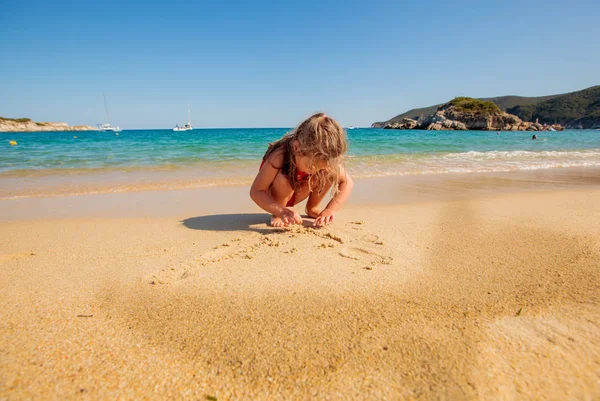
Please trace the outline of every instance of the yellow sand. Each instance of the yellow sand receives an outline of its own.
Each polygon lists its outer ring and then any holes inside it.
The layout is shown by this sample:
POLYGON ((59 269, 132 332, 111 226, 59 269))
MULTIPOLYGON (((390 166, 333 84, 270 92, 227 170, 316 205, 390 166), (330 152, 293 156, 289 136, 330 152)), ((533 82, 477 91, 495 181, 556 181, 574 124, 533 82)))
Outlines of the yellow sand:
MULTIPOLYGON (((347 205, 330 228, 297 227, 287 230, 268 228, 266 215, 251 205, 244 188, 229 189, 241 198, 231 213, 205 210, 197 214, 173 207, 177 202, 166 193, 158 217, 92 213, 54 218, 32 215, 6 219, 0 226, 0 399, 220 399, 412 399, 553 400, 600 399, 600 189, 596 184, 578 188, 477 194, 396 203, 375 198, 347 205)), ((356 199, 367 199, 363 188, 368 182, 358 181, 356 199)), ((19 211, 22 203, 0 202, 5 210, 19 211)), ((91 197, 72 197, 64 202, 90 204, 91 197)), ((38 200, 50 206, 57 200, 38 200)))

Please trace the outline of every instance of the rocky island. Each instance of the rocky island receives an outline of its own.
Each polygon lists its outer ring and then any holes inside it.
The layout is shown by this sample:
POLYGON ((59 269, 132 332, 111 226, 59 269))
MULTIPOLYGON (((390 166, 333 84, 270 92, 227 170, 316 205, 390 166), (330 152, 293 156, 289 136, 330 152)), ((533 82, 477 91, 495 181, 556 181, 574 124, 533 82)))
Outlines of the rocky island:
POLYGON ((559 124, 548 125, 537 122, 524 122, 518 117, 503 111, 494 103, 490 101, 483 101, 467 97, 458 97, 439 107, 435 113, 425 118, 417 120, 404 118, 399 122, 391 122, 386 124, 381 128, 393 129, 451 130, 492 130, 523 131, 563 130, 564 128, 559 124))
POLYGON ((28 132, 51 131, 86 131, 95 130, 95 128, 87 125, 71 126, 63 122, 35 122, 28 118, 16 118, 18 119, 0 117, 0 132, 28 132))
POLYGON ((507 96, 479 99, 464 97, 458 97, 447 103, 408 111, 386 121, 373 123, 371 127, 378 128, 401 129, 454 130, 524 130, 529 131, 573 129, 600 129, 600 86, 595 86, 583 90, 564 94, 535 97, 507 96))

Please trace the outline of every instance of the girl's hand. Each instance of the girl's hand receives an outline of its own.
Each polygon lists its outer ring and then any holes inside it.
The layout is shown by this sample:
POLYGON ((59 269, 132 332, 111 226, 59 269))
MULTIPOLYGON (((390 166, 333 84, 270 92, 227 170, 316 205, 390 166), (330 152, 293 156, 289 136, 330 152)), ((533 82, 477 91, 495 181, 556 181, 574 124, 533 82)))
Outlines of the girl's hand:
POLYGON ((301 217, 297 212, 292 209, 288 208, 284 208, 282 212, 278 217, 280 218, 283 223, 284 226, 287 226, 291 224, 298 224, 302 225, 303 221, 301 217))
POLYGON ((325 226, 333 222, 335 218, 335 213, 332 211, 326 208, 319 215, 315 220, 313 224, 313 227, 318 227, 325 226))

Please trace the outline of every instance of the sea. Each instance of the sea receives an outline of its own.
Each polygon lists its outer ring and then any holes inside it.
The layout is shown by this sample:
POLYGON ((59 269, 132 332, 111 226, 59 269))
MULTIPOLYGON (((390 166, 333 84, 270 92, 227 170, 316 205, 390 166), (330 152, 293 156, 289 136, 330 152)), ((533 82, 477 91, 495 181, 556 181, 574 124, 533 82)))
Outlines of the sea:
MULTIPOLYGON (((139 130, 124 130, 120 133, 91 131, 65 132, 0 133, 0 195, 0 199, 146 190, 159 190, 231 185, 249 185, 255 176, 268 144, 288 132, 290 128, 237 128, 233 129, 195 129, 191 131, 175 132, 169 129, 139 130), (15 141, 18 145, 11 146, 9 141, 15 141)), ((600 130, 568 130, 555 132, 487 131, 437 131, 366 129, 355 128, 347 131, 349 150, 345 165, 352 176, 359 179, 373 177, 436 174, 500 172, 541 169, 600 166, 600 130)))

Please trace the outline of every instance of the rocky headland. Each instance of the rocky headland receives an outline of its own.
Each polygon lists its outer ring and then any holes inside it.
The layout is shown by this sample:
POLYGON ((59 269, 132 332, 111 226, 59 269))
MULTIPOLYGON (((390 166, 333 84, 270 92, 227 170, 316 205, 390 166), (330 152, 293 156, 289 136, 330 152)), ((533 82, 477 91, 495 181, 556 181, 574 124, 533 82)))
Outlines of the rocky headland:
POLYGON ((35 122, 28 118, 20 118, 16 119, 0 117, 0 132, 28 132, 51 131, 86 131, 95 130, 95 128, 87 125, 71 126, 63 122, 35 122))
POLYGON ((373 123, 372 127, 376 128, 417 129, 458 129, 481 130, 523 130, 534 131, 566 128, 571 129, 600 129, 600 86, 595 86, 575 92, 536 97, 506 96, 479 99, 465 98, 457 98, 447 103, 409 110, 386 121, 373 123))
POLYGON ((464 97, 458 97, 447 103, 440 106, 434 114, 418 120, 408 118, 404 118, 400 121, 390 121, 378 127, 388 129, 410 129, 433 130, 481 130, 528 131, 561 130, 565 129, 560 124, 548 125, 537 122, 529 122, 523 121, 518 117, 503 111, 493 102, 464 97))

